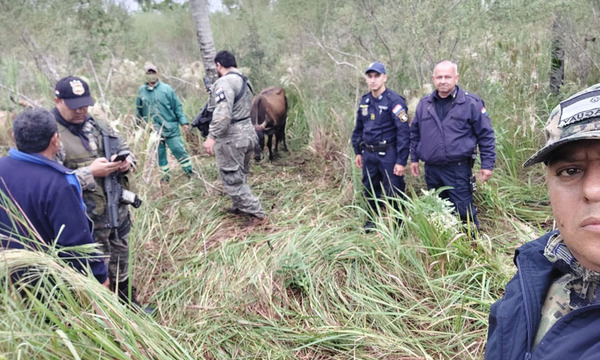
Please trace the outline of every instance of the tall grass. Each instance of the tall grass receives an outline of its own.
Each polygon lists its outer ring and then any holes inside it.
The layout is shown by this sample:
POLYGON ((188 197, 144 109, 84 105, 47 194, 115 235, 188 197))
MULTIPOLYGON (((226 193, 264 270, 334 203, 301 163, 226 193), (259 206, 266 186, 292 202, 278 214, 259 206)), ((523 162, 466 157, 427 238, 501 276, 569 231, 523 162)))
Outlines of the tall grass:
MULTIPOLYGON (((141 301, 158 309, 151 317, 130 310, 93 280, 69 270, 53 252, 1 251, 0 330, 0 358, 235 359, 482 359, 489 309, 515 271, 511 261, 514 248, 542 233, 552 223, 541 167, 525 171, 520 166, 542 141, 541 127, 552 107, 560 100, 546 95, 550 11, 563 2, 533 1, 489 2, 460 2, 445 19, 459 19, 462 26, 437 19, 431 32, 431 15, 447 13, 447 7, 431 2, 382 2, 368 8, 361 2, 280 1, 271 9, 254 0, 251 8, 211 17, 219 48, 239 49, 241 66, 253 66, 248 73, 256 85, 284 85, 290 105, 287 131, 290 153, 254 166, 248 180, 269 214, 269 223, 253 228, 223 211, 231 204, 223 192, 213 159, 202 153, 197 132, 186 139, 199 178, 190 181, 172 158, 172 182, 163 184, 156 163, 156 138, 147 126, 136 125, 132 116, 135 91, 143 79, 139 70, 146 59, 158 62, 182 99, 187 117, 193 117, 207 96, 197 86, 195 43, 185 8, 133 15, 127 27, 114 33, 114 57, 75 60, 82 48, 53 40, 53 32, 36 32, 51 59, 70 59, 57 65, 60 74, 87 75, 94 93, 105 110, 94 115, 108 119, 125 135, 138 159, 137 191, 145 204, 132 211, 131 253, 133 278, 141 301), (461 85, 484 99, 496 131, 498 161, 491 180, 479 186, 475 198, 484 232, 475 240, 433 193, 423 193, 424 179, 406 176, 408 198, 403 202, 406 212, 389 211, 374 219, 377 231, 366 235, 361 227, 369 215, 364 209, 359 170, 355 168, 349 142, 359 95, 367 90, 361 77, 365 65, 376 58, 388 64, 390 88, 404 94, 410 104, 423 95, 434 61, 450 57, 460 63, 461 85), (38 287, 25 291, 8 281, 8 274, 18 266, 34 266, 41 276, 38 287), (399 23, 390 7, 407 9, 407 23, 399 23), (237 36, 246 31, 258 31, 255 37, 237 36)), ((52 86, 26 55, 29 50, 15 42, 0 37, 10 56, 0 56, 0 102, 5 110, 19 109, 10 97, 20 92, 50 107, 52 86)), ((18 17, 23 7, 1 16, 14 35, 18 21, 42 28, 49 15, 40 13, 26 21, 18 17)), ((562 9, 574 18, 586 18, 578 9, 587 3, 579 0, 562 9)), ((565 94, 580 86, 577 74, 568 68, 565 94)), ((87 38, 86 28, 73 27, 73 39, 87 38)), ((575 21, 567 34, 575 40, 582 34, 575 21)), ((8 147, 9 137, 2 133, 0 146, 8 147)), ((588 54, 597 54, 597 46, 589 43, 588 54)), ((59 10, 66 15, 67 1, 59 10)), ((593 68, 588 82, 598 73, 593 68)))

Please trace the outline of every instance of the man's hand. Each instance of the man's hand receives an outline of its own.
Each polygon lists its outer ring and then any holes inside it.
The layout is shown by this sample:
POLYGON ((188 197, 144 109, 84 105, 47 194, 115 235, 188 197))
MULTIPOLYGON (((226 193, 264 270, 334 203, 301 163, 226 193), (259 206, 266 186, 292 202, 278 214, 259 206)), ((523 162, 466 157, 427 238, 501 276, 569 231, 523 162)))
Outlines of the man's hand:
POLYGON ((416 177, 420 175, 419 164, 418 162, 411 162, 410 166, 411 174, 416 177))
MULTIPOLYGON (((123 161, 116 162, 119 164, 118 171, 121 172, 125 172, 129 171, 133 164, 130 161, 130 156, 129 156, 123 161)), ((116 155, 115 153, 112 157, 111 155, 111 162, 115 162, 116 155)))
MULTIPOLYGON (((98 158, 93 161, 90 165, 90 170, 93 176, 102 178, 107 176, 116 171, 118 171, 120 166, 122 162, 109 162, 106 158, 102 157, 103 158, 98 158)), ((127 161, 123 161, 126 163, 128 163, 127 161)))
POLYGON ((109 289, 110 289, 110 281, 108 277, 103 284, 102 282, 102 285, 109 289))
POLYGON ((480 169, 479 175, 479 179, 482 183, 485 182, 490 179, 492 174, 492 170, 486 169, 480 169))
POLYGON ((189 133, 189 125, 187 124, 183 125, 182 127, 185 133, 189 133))
POLYGON ((208 154, 210 155, 214 155, 214 151, 215 139, 209 137, 209 138, 206 139, 203 144, 203 147, 208 154))
POLYGON ((358 154, 360 155, 356 155, 355 159, 355 163, 358 168, 362 168, 362 155, 358 154))
POLYGON ((395 164, 393 171, 394 175, 399 176, 404 176, 405 174, 405 166, 399 164, 395 164))

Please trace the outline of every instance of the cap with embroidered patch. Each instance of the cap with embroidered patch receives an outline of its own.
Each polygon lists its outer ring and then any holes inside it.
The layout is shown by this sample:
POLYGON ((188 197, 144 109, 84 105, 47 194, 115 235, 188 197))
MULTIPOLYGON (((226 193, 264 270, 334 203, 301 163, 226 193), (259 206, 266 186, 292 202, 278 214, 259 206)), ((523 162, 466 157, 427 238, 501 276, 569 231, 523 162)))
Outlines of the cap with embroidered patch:
POLYGON ((59 80, 55 87, 55 96, 58 98, 63 99, 65 103, 70 109, 74 110, 82 107, 94 105, 94 101, 90 94, 89 87, 87 83, 81 78, 73 76, 69 76, 59 80))
POLYGON ((380 74, 386 74, 386 70, 384 65, 382 63, 378 62, 372 62, 368 67, 365 72, 365 74, 371 71, 374 71, 380 74))
POLYGON ((583 140, 596 139, 600 140, 600 84, 596 84, 574 95, 563 101, 557 106, 553 110, 545 126, 544 131, 546 139, 545 145, 525 162, 522 166, 526 167, 541 162, 546 162, 550 157, 552 152, 561 146, 572 141, 583 140))

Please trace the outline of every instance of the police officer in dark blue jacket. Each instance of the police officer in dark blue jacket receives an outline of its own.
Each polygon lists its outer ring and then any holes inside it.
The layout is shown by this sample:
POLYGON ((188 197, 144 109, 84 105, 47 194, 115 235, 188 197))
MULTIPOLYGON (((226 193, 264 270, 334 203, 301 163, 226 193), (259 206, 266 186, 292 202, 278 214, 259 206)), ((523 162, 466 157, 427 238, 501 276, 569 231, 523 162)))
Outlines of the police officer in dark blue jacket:
POLYGON ((513 260, 518 269, 517 273, 507 285, 502 299, 493 304, 490 310, 488 336, 485 354, 485 360, 539 360, 559 359, 596 360, 600 358, 600 83, 589 88, 563 101, 553 110, 543 131, 546 136, 546 144, 528 160, 523 166, 545 163, 547 184, 552 210, 558 229, 524 245, 517 249, 513 260))
MULTIPOLYGON (((371 209, 376 213, 377 207, 376 202, 384 193, 388 196, 399 196, 405 191, 404 175, 409 153, 410 136, 409 131, 407 108, 404 97, 386 88, 385 84, 387 77, 384 65, 379 62, 374 62, 368 66, 365 72, 365 78, 370 90, 362 98, 357 113, 356 124, 352 136, 352 143, 355 154, 355 164, 363 170, 362 184, 371 209)), ((370 231, 374 226, 373 222, 368 221, 365 225, 365 230, 370 231)))
POLYGON ((419 160, 425 162, 425 179, 429 190, 449 185, 452 189, 442 192, 441 196, 448 199, 453 203, 463 222, 473 224, 479 229, 479 224, 473 202, 473 192, 475 185, 475 178, 472 174, 472 168, 478 146, 481 160, 481 169, 478 177, 481 182, 487 181, 491 176, 496 159, 494 131, 482 100, 474 94, 469 94, 457 86, 459 77, 457 64, 451 61, 440 61, 435 67, 432 79, 436 90, 422 98, 417 107, 410 131, 411 173, 415 176, 419 176, 419 160))

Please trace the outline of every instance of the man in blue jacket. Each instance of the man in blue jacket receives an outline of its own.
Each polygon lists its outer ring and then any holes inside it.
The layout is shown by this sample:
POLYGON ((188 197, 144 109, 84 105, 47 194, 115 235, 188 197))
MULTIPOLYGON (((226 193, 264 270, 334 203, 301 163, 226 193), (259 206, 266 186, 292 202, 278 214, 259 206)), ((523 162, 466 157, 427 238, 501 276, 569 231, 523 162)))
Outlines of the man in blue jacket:
MULTIPOLYGON (((373 213, 377 213, 378 206, 377 201, 385 194, 390 197, 397 197, 404 193, 405 187, 404 175, 408 157, 410 137, 409 130, 407 108, 404 98, 395 92, 386 88, 387 76, 385 66, 379 62, 374 62, 368 66, 365 72, 365 78, 370 91, 363 95, 357 111, 356 123, 352 136, 352 144, 355 155, 355 163, 357 167, 362 168, 362 182, 365 196, 373 213)), ((373 221, 367 221, 364 227, 367 232, 371 231, 374 227, 373 221)))
POLYGON ((514 259, 518 272, 507 285, 503 298, 492 305, 489 320, 488 339, 485 356, 486 360, 501 359, 579 359, 600 359, 600 251, 600 84, 596 84, 562 102, 553 110, 545 127, 546 144, 527 161, 524 167, 543 162, 546 166, 547 184, 552 208, 558 231, 551 232, 523 246, 516 251, 514 259))
MULTIPOLYGON (((61 248, 94 243, 90 219, 86 215, 81 188, 74 172, 53 160, 60 148, 60 138, 54 116, 47 110, 39 108, 22 111, 13 121, 13 132, 17 149, 11 148, 8 156, 0 158, 0 203, 0 236, 2 248, 18 248, 39 249, 44 246, 61 248), (23 219, 29 223, 22 222, 18 219, 23 219)), ((68 251, 63 251, 58 254, 74 268, 82 272, 90 270, 98 281, 108 286, 107 267, 103 259, 97 257, 83 257, 68 251)))
POLYGON ((425 162, 425 178, 428 189, 434 189, 449 185, 453 189, 442 191, 441 196, 453 203, 463 222, 472 224, 479 228, 476 209, 473 203, 473 191, 475 183, 472 170, 478 146, 481 160, 480 181, 485 182, 491 177, 496 158, 494 132, 483 101, 474 94, 469 94, 457 85, 459 78, 457 63, 446 60, 440 62, 435 66, 432 78, 436 90, 422 98, 417 107, 410 131, 411 172, 413 176, 420 176, 419 161, 425 162))
POLYGON ((159 166, 164 175, 163 178, 167 182, 170 178, 169 167, 166 148, 168 147, 181 166, 185 173, 189 176, 193 176, 192 164, 183 142, 179 128, 181 125, 185 132, 189 132, 189 126, 188 121, 183 111, 181 103, 173 88, 167 84, 159 80, 157 67, 151 63, 146 63, 144 68, 146 73, 146 83, 139 87, 136 102, 136 115, 147 122, 151 123, 155 131, 159 134, 160 138, 158 149, 158 158, 159 166))

